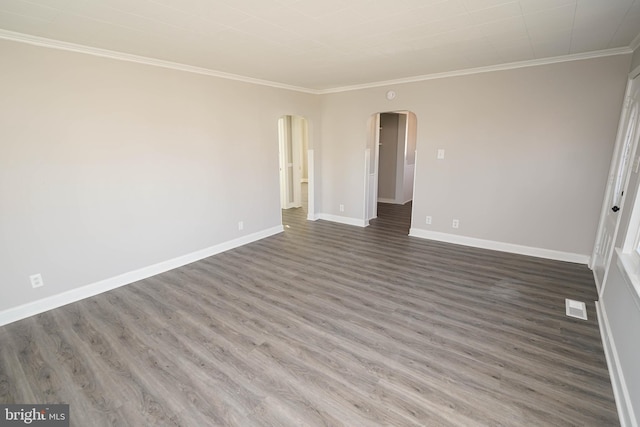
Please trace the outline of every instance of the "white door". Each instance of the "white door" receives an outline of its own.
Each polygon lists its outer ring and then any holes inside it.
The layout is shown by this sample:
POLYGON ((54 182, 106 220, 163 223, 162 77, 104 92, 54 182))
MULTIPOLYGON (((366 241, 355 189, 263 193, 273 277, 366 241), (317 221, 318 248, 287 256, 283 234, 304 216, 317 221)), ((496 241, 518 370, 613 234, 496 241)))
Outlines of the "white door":
POLYGON ((366 190, 365 194, 366 220, 377 218, 378 181, 379 144, 380 118, 380 114, 376 114, 370 118, 369 127, 369 133, 367 147, 365 151, 365 162, 366 190))
POLYGON ((624 203, 632 157, 638 140, 638 120, 640 96, 640 82, 635 78, 631 83, 622 113, 622 117, 610 170, 600 222, 598 236, 592 257, 592 266, 596 280, 599 293, 606 277, 615 244, 620 221, 620 211, 624 203))
POLYGON ((291 149, 290 147, 291 158, 289 159, 291 171, 293 187, 293 196, 290 207, 294 207, 297 208, 302 206, 302 199, 301 195, 303 172, 303 155, 304 135, 305 129, 302 117, 295 116, 291 116, 291 149))
POLYGON ((303 130, 298 119, 291 116, 285 116, 280 118, 278 123, 279 131, 280 157, 280 166, 281 208, 285 209, 301 207, 302 147, 302 130, 303 130))

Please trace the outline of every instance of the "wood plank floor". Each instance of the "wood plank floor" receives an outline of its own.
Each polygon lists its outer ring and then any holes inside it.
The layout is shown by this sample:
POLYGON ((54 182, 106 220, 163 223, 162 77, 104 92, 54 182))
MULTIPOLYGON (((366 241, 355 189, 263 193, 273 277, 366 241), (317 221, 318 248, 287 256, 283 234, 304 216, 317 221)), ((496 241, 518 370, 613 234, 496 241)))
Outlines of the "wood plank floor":
POLYGON ((408 237, 410 206, 379 205, 379 218, 365 229, 320 221, 308 223, 303 207, 282 214, 286 232, 152 278, 0 328, 0 403, 70 403, 72 425, 79 426, 516 426, 619 426, 593 305, 596 294, 591 272, 584 266, 432 242, 408 237), (564 317, 565 297, 588 301, 588 322, 564 317))

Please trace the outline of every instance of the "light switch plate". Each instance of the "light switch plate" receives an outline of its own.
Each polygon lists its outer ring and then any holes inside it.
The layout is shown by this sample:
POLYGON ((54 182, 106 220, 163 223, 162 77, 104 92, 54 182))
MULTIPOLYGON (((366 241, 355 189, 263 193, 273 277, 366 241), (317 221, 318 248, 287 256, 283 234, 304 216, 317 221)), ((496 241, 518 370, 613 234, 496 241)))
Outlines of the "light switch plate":
POLYGON ((438 149, 437 154, 437 159, 444 159, 445 155, 445 150, 443 149, 438 149))

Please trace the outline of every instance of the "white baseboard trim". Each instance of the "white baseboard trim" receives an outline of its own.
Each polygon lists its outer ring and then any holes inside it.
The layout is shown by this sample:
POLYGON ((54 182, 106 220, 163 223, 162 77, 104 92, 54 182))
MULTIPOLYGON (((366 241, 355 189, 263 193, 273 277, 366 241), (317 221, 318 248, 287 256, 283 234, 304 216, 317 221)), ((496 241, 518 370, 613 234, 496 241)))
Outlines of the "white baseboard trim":
POLYGON ((601 300, 595 302, 601 336, 608 368, 621 427, 638 427, 637 421, 633 412, 633 408, 621 367, 621 366, 604 305, 601 304, 601 300))
POLYGON ((350 225, 361 227, 365 227, 368 225, 368 221, 364 221, 363 219, 354 218, 322 213, 318 215, 318 219, 325 220, 338 223, 350 225))
POLYGON ((307 220, 312 221, 316 221, 320 219, 320 214, 313 214, 309 213, 307 217, 307 220))
POLYGON ((399 205, 403 205, 407 203, 413 199, 410 199, 406 201, 399 201, 395 199, 378 198, 377 202, 379 203, 392 204, 399 205))
POLYGON ((395 199, 379 198, 378 197, 377 202, 382 203, 393 204, 397 204, 396 200, 395 199))
POLYGON ((0 311, 0 326, 4 325, 38 314, 126 285, 142 280, 147 278, 229 250, 283 232, 283 226, 280 225, 200 250, 168 260, 87 285, 58 294, 15 307, 0 311))
POLYGON ((589 256, 580 254, 552 250, 532 247, 502 242, 487 240, 464 236, 413 228, 410 228, 409 236, 474 247, 518 254, 561 261, 583 264, 589 263, 589 256))

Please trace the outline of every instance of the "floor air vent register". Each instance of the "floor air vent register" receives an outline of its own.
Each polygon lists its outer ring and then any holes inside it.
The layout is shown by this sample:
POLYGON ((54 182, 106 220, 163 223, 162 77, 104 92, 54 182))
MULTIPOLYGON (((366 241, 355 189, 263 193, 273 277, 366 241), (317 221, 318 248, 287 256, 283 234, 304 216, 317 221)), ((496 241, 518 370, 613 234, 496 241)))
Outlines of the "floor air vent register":
POLYGON ((583 320, 587 320, 586 306, 584 302, 568 299, 566 299, 566 315, 570 317, 578 318, 583 320))

